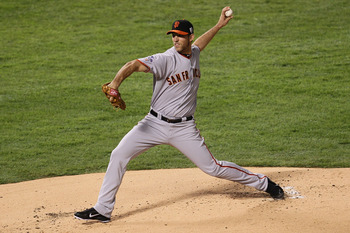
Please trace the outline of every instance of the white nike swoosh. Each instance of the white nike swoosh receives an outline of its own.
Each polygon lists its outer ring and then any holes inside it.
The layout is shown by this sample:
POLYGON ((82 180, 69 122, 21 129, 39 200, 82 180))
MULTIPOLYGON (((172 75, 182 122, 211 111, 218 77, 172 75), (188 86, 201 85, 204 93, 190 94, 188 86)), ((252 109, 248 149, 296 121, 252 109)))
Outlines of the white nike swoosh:
POLYGON ((91 214, 90 212, 89 217, 92 218, 98 216, 100 214, 91 214))

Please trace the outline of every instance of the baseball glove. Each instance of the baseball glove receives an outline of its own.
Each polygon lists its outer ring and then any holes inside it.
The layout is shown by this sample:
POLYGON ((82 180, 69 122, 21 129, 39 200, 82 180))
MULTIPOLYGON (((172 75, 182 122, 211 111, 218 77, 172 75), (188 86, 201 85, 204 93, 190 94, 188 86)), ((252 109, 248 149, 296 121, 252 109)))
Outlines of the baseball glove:
POLYGON ((123 101, 119 92, 119 91, 108 86, 111 83, 107 83, 103 85, 102 86, 102 90, 105 94, 107 98, 111 103, 114 107, 118 109, 119 108, 123 110, 125 110, 126 106, 125 102, 123 101))

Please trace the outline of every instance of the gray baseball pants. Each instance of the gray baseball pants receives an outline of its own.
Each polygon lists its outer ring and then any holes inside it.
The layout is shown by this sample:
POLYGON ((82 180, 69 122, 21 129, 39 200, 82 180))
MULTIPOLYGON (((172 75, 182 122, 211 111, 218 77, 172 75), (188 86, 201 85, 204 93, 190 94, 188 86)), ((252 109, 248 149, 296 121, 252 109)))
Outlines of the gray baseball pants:
POLYGON ((133 159, 150 148, 158 145, 165 144, 173 146, 186 156, 199 168, 204 172, 212 176, 229 180, 253 187, 260 191, 266 191, 268 182, 265 175, 251 172, 231 162, 216 160, 207 147, 197 128, 194 120, 186 121, 178 123, 168 123, 157 118, 149 113, 145 118, 138 123, 132 130, 127 133, 116 148, 112 151, 109 163, 103 182, 96 205, 94 207, 99 213, 107 217, 111 217, 112 212, 114 208, 116 194, 119 188, 126 170, 128 162, 133 159))

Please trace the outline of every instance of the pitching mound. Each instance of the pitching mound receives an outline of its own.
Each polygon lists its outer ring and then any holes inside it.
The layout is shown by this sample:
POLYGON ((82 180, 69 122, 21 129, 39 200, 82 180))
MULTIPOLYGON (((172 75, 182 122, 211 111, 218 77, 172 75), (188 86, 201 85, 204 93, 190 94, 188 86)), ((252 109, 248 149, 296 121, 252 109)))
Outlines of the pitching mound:
POLYGON ((174 232, 189 233, 198 232, 202 233, 235 232, 304 232, 349 232, 350 226, 350 168, 336 169, 277 168, 247 168, 252 171, 266 174, 286 189, 288 197, 283 201, 273 201, 267 194, 239 184, 211 177, 203 173, 198 169, 183 169, 140 171, 127 171, 117 197, 117 203, 110 223, 90 222, 74 219, 73 213, 91 207, 95 204, 104 174, 96 174, 51 178, 13 184, 0 185, 0 203, 1 209, 0 232, 139 232, 174 232))

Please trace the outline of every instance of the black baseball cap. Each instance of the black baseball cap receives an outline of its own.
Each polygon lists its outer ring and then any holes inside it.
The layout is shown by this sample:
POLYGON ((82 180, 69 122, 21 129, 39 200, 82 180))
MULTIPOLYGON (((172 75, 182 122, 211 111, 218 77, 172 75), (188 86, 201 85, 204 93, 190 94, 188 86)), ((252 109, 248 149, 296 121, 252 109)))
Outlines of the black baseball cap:
POLYGON ((176 20, 172 25, 172 30, 168 31, 167 34, 174 33, 176 33, 182 35, 186 35, 193 34, 194 32, 193 26, 189 21, 185 20, 176 20))

